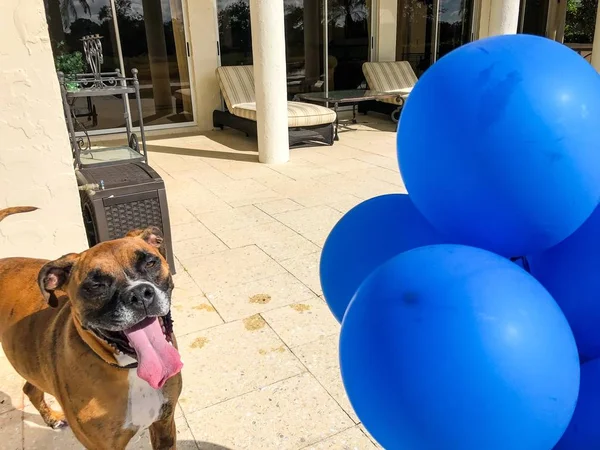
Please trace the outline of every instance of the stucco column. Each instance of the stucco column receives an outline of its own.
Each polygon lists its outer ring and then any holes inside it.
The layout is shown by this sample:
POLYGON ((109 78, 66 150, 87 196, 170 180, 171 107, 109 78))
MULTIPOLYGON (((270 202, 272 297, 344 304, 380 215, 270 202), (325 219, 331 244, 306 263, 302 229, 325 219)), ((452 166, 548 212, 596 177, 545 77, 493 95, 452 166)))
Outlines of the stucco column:
POLYGON ((490 6, 489 36, 511 34, 517 34, 519 19, 520 0, 492 0, 490 6))
POLYGON ((284 9, 282 1, 264 0, 250 0, 251 25, 257 116, 259 161, 266 164, 286 163, 289 159, 289 147, 287 101, 286 64, 284 22, 284 9))
POLYGON ((593 41, 592 53, 591 58, 591 63, 596 70, 600 72, 600 4, 599 2, 596 16, 595 31, 593 41))

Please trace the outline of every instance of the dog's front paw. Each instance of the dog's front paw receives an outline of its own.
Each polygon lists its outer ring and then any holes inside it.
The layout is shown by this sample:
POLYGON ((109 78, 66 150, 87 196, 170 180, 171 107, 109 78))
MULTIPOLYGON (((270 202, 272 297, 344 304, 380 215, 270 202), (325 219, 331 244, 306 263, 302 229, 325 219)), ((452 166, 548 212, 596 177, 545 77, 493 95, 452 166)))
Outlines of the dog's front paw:
POLYGON ((57 429, 62 429, 68 427, 68 424, 66 420, 55 420, 48 424, 48 425, 52 427, 54 429, 59 430, 57 429))
POLYGON ((47 425, 51 428, 56 430, 64 428, 68 426, 65 416, 62 412, 52 410, 48 408, 42 415, 42 418, 47 425))

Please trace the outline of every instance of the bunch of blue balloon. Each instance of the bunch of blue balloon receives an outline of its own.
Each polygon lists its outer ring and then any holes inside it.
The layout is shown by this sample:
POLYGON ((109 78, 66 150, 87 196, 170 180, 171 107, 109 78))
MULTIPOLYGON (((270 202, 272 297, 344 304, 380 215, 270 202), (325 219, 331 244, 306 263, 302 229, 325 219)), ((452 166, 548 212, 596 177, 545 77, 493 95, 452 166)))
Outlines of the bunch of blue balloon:
POLYGON ((579 450, 600 448, 600 257, 600 137, 600 76, 583 58, 560 43, 526 34, 487 38, 463 46, 440 59, 419 80, 404 106, 397 133, 398 161, 409 195, 395 194, 370 199, 352 209, 337 223, 324 245, 319 272, 324 295, 335 317, 341 321, 340 362, 344 386, 356 413, 375 439, 387 450, 579 450), (517 256, 527 263, 514 264, 517 256))

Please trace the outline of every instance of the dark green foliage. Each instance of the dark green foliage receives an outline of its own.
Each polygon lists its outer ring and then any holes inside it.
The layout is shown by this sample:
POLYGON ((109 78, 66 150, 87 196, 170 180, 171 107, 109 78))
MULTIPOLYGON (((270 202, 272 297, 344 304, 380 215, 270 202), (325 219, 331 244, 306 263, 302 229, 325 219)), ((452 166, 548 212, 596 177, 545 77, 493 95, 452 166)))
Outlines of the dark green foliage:
POLYGON ((58 54, 55 58, 55 62, 56 70, 64 73, 67 79, 72 79, 74 75, 83 73, 85 70, 86 64, 82 53, 78 51, 72 52, 66 52, 64 42, 62 42, 57 45, 58 50, 58 54))

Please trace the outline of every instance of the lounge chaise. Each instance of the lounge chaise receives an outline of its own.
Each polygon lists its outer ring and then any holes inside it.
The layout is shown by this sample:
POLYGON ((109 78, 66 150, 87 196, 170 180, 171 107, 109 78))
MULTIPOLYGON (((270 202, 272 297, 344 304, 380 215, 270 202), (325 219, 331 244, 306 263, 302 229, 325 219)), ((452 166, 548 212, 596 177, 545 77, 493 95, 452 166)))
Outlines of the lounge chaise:
POLYGON ((417 81, 417 78, 409 62, 405 61, 397 61, 393 62, 367 62, 362 65, 363 73, 367 82, 369 89, 380 92, 391 92, 398 93, 398 97, 394 98, 388 98, 359 105, 359 111, 365 113, 369 111, 374 111, 389 114, 394 122, 398 122, 401 109, 406 99, 417 81))
MULTIPOLYGON (((243 132, 250 136, 257 136, 256 107, 253 66, 247 65, 245 66, 220 66, 216 72, 218 81, 227 109, 226 111, 218 110, 213 111, 213 121, 214 127, 222 129, 226 126, 243 132)), ((313 143, 318 142, 333 145, 334 139, 334 124, 336 117, 335 112, 330 109, 317 105, 292 101, 288 101, 288 121, 290 146, 313 143)))

